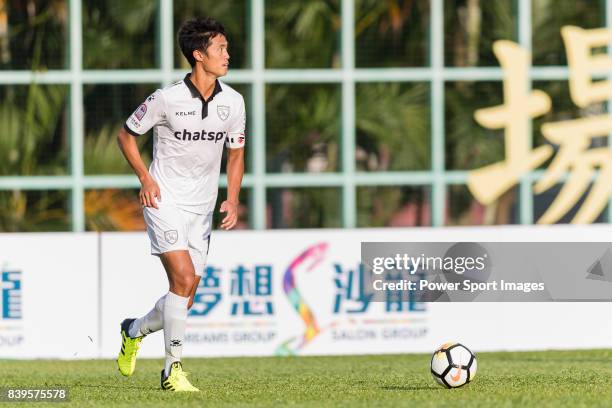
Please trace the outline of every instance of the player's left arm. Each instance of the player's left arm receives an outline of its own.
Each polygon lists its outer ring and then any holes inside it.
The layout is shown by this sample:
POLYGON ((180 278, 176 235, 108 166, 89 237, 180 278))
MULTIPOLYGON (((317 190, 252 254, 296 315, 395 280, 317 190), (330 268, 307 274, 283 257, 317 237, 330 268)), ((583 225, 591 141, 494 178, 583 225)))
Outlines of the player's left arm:
POLYGON ((239 195, 244 171, 245 124, 246 120, 244 101, 241 99, 237 112, 232 121, 226 141, 226 147, 228 148, 227 173, 227 199, 221 203, 220 212, 226 213, 221 225, 221 229, 230 230, 235 226, 238 220, 239 195))
POLYGON ((227 175, 228 182, 227 189, 227 199, 221 203, 220 210, 222 213, 226 213, 226 215, 222 221, 221 226, 222 229, 229 230, 235 226, 238 220, 239 193, 244 172, 244 148, 228 148, 227 175))

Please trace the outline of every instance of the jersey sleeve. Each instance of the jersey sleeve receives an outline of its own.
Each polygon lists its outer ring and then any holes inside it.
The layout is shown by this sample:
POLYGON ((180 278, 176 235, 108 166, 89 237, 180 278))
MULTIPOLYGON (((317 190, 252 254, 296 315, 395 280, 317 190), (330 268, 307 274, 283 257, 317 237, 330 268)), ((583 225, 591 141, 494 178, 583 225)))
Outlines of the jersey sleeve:
POLYGON ((245 132, 246 116, 244 102, 244 100, 241 96, 238 106, 237 113, 234 117, 232 123, 229 128, 228 135, 226 139, 226 147, 232 149, 243 148, 245 144, 245 132))
POLYGON ((161 90, 158 89, 152 94, 133 112, 124 125, 124 129, 129 133, 135 136, 139 136, 144 134, 164 120, 165 116, 164 102, 161 90))

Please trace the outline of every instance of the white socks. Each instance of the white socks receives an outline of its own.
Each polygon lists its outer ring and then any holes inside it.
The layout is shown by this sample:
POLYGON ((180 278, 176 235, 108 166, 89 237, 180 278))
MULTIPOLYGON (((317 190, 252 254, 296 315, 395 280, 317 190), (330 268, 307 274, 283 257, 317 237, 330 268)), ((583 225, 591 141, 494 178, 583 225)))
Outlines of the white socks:
POLYGON ((165 370, 165 377, 169 374, 170 367, 173 362, 181 360, 185 331, 188 308, 189 297, 183 297, 169 291, 165 297, 163 312, 163 325, 166 355, 165 370))
POLYGON ((163 313, 166 296, 164 294, 156 303, 153 309, 144 316, 131 323, 129 330, 128 335, 133 338, 144 336, 162 329, 163 327, 163 313))
POLYGON ((128 331, 128 335, 133 338, 144 336, 157 331, 163 328, 166 354, 165 371, 165 375, 168 375, 170 367, 173 362, 181 360, 182 351, 184 339, 189 297, 183 297, 169 292, 156 302, 155 307, 144 316, 132 322, 128 331))

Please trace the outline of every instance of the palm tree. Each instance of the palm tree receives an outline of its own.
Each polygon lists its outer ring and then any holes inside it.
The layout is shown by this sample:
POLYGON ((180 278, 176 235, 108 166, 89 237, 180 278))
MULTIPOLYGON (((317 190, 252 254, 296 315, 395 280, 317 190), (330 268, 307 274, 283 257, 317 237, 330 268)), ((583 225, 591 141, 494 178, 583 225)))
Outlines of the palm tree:
MULTIPOLYGON (((503 92, 501 83, 489 82, 456 82, 445 85, 445 148, 446 156, 445 165, 447 170, 470 170, 504 159, 503 130, 487 130, 475 122, 473 115, 476 109, 502 104, 503 92)), ((517 40, 516 20, 512 1, 485 2, 478 0, 445 0, 445 28, 446 65, 461 67, 489 65, 499 65, 492 52, 492 44, 498 39, 517 40)), ((464 186, 448 186, 447 203, 447 224, 501 224, 513 222, 513 206, 517 196, 516 191, 512 189, 491 205, 483 206, 476 202, 464 186)))
POLYGON ((357 106, 356 116, 357 138, 357 149, 364 151, 364 158, 358 158, 358 166, 359 170, 376 171, 415 170, 428 170, 430 165, 429 87, 424 83, 408 84, 396 83, 365 83, 357 85, 357 106))
MULTIPOLYGON (((144 230, 144 224, 141 207, 137 197, 137 193, 133 190, 111 189, 85 191, 85 204, 86 229, 99 231, 130 230, 144 230)), ((132 174, 131 168, 120 152, 116 140, 121 124, 113 126, 106 126, 94 133, 89 133, 85 140, 84 159, 85 173, 102 175, 115 174, 132 174)), ((146 164, 152 160, 148 153, 141 148, 148 140, 144 137, 139 137, 137 141, 141 155, 146 164)))
POLYGON ((340 127, 340 100, 339 87, 332 85, 310 85, 269 85, 266 92, 267 132, 267 170, 273 172, 309 171, 314 159, 322 155, 322 165, 311 171, 338 171, 338 147, 340 127))
POLYGON ((66 66, 67 56, 67 47, 65 46, 67 37, 67 21, 68 15, 67 4, 66 0, 0 0, 0 67, 6 69, 58 69, 66 66))
MULTIPOLYGON (((339 171, 340 107, 340 98, 339 87, 335 85, 312 84, 304 85, 269 85, 266 94, 267 132, 267 153, 266 164, 268 172, 328 172, 339 171)), ((312 227, 339 226, 338 217, 332 216, 339 213, 339 203, 338 190, 330 189, 312 189, 278 190, 270 190, 268 197, 272 212, 270 222, 270 227, 312 227)))
POLYGON ((83 5, 83 67, 89 69, 149 68, 157 66, 156 49, 156 29, 158 2, 149 0, 118 1, 114 0, 92 0, 83 5))
POLYGON ((462 67, 475 66, 497 66, 498 62, 493 53, 493 43, 497 40, 503 39, 516 41, 518 36, 517 17, 514 0, 501 0, 493 2, 478 0, 445 0, 445 13, 444 18, 445 36, 445 65, 450 66, 462 67))
MULTIPOLYGON (((65 110, 66 88, 62 86, 43 86, 32 84, 27 87, 10 87, 5 90, 0 107, 0 121, 3 125, 0 131, 0 175, 20 175, 61 174, 66 172, 66 150, 60 147, 66 143, 62 138, 65 127, 65 110), (60 150, 58 155, 51 155, 47 152, 60 150)), ((0 213, 0 229, 6 231, 15 231, 37 229, 43 225, 63 229, 67 227, 66 222, 65 205, 61 206, 60 196, 65 198, 66 194, 61 192, 29 193, 17 190, 0 192, 0 207, 4 209, 0 213)))
POLYGON ((340 0, 326 0, 288 1, 275 0, 266 2, 266 68, 316 68, 339 67, 340 63, 339 35, 341 27, 340 0))
POLYGON ((589 0, 559 1, 548 0, 534 0, 532 4, 532 24, 533 40, 532 49, 534 65, 566 65, 567 61, 560 30, 564 25, 574 25, 585 29, 605 27, 605 2, 589 0))
MULTIPOLYGON (((44 86, 32 83, 28 86, 3 86, 0 107, 0 120, 3 125, 0 131, 0 175, 42 175, 65 174, 67 169, 66 120, 65 110, 67 90, 65 86, 44 86)), ((0 6, 0 18, 4 23, 0 24, 0 62, 4 67, 40 69, 63 67, 63 61, 67 15, 64 3, 59 1, 32 1, 16 2, 1 1, 0 6)), ((0 192, 0 231, 53 230, 63 230, 68 228, 66 191, 29 191, 12 190, 0 192)))
POLYGON ((430 6, 428 0, 355 0, 356 67, 393 67, 424 66, 428 65, 428 38, 430 6))

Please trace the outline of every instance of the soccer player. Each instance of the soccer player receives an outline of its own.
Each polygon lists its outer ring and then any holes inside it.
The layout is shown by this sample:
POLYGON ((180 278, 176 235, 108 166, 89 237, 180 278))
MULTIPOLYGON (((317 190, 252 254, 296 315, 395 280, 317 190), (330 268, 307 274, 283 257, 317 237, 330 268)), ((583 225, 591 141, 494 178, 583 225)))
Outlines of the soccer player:
POLYGON ((121 324, 122 345, 117 361, 121 374, 131 376, 135 370, 136 356, 141 340, 148 334, 163 329, 165 345, 165 366, 161 373, 161 389, 176 391, 200 391, 188 381, 181 363, 186 318, 206 263, 212 226, 212 216, 216 201, 221 161, 224 144, 228 149, 227 175, 228 179, 227 199, 220 204, 220 211, 226 214, 221 223, 221 229, 230 230, 236 225, 238 200, 244 170, 245 110, 243 96, 217 79, 227 74, 229 64, 228 43, 223 25, 211 18, 198 18, 184 22, 178 33, 178 45, 193 69, 184 79, 163 89, 158 89, 144 101, 128 119, 118 137, 121 150, 141 182, 140 198, 151 244, 151 253, 159 257, 168 276, 169 290, 144 317, 136 319, 125 319, 121 324), (153 160, 148 171, 141 158, 135 138, 152 129, 154 137, 153 160))

